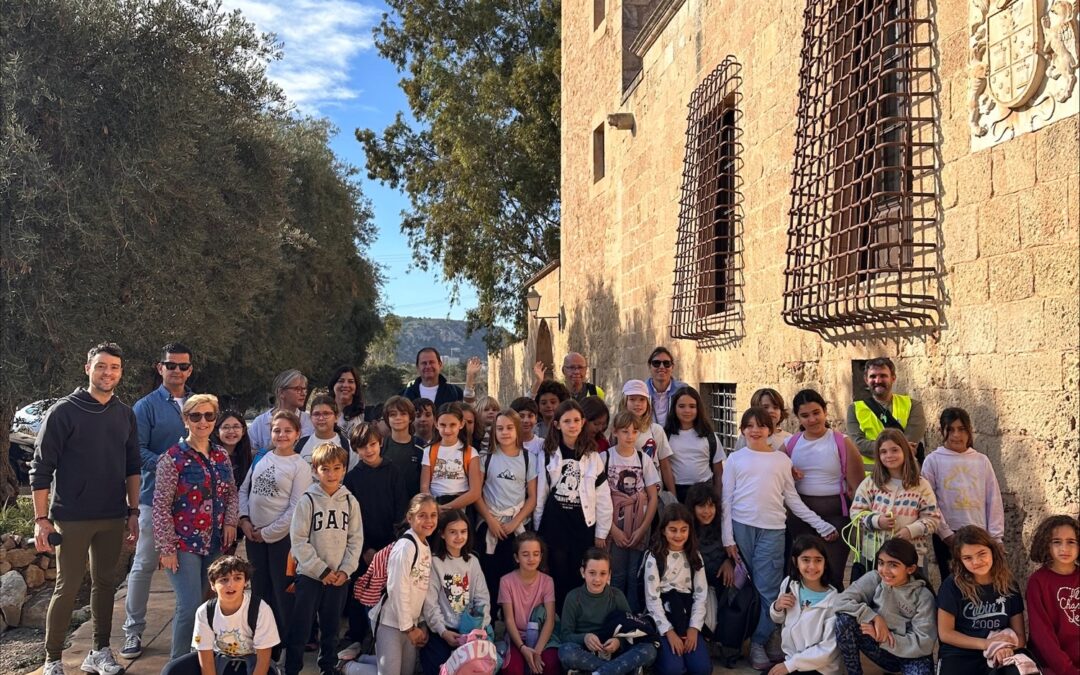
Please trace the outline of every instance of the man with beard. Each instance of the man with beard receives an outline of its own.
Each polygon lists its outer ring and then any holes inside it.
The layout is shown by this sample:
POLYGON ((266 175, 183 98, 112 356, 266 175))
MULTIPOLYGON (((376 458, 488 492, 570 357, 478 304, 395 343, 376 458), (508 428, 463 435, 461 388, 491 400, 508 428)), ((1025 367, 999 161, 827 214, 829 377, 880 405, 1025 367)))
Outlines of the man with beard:
POLYGON ((893 389, 896 379, 895 365, 888 357, 879 357, 868 361, 864 367, 864 382, 872 395, 856 401, 847 409, 846 429, 849 436, 855 443, 862 455, 866 471, 871 471, 874 464, 874 447, 876 438, 886 428, 896 428, 902 431, 907 439, 916 449, 917 459, 921 462, 924 454, 922 442, 926 429, 926 418, 921 403, 908 395, 894 394, 893 389))

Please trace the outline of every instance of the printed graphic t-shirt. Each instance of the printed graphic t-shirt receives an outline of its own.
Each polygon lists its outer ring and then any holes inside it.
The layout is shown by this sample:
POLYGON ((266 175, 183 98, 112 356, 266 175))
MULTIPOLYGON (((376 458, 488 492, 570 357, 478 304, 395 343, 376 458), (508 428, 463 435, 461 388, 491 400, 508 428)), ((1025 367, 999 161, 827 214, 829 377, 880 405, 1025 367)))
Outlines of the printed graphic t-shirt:
MULTIPOLYGON (((954 616, 956 630, 965 635, 984 639, 992 632, 1008 628, 1011 617, 1024 612, 1024 603, 1018 589, 1005 594, 997 593, 991 585, 981 586, 979 590, 979 603, 971 603, 961 592, 951 575, 943 582, 937 597, 938 607, 954 616)), ((959 648, 942 642, 940 646, 939 657, 981 655, 980 651, 959 648)))
MULTIPOLYGON (((450 446, 439 446, 435 465, 431 469, 430 491, 435 497, 442 497, 448 495, 459 495, 468 491, 470 487, 465 463, 476 459, 475 452, 471 447, 464 453, 460 442, 450 446)), ((422 460, 424 466, 431 466, 431 456, 430 451, 425 451, 422 460)))

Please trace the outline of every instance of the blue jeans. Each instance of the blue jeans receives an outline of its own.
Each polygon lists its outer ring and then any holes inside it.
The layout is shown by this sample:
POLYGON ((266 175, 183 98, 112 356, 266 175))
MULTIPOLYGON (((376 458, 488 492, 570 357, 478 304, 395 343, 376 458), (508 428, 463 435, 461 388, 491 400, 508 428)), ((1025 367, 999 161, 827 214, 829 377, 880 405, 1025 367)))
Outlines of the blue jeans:
MULTIPOLYGON (((932 675, 934 671, 933 659, 932 655, 915 658, 901 658, 883 649, 880 644, 862 632, 858 621, 850 615, 838 613, 835 618, 835 631, 837 643, 848 675, 862 675, 863 671, 860 658, 861 651, 873 662, 888 672, 899 673, 903 675, 932 675)), ((948 672, 942 669, 942 673, 948 672)))
POLYGON ((760 613, 757 625, 751 637, 752 644, 766 645, 776 626, 769 615, 769 606, 778 598, 779 586, 783 578, 785 541, 785 529, 773 530, 759 528, 732 521, 733 535, 743 560, 749 571, 760 599, 760 613))
POLYGON ((139 535, 131 568, 127 580, 127 591, 125 603, 126 616, 123 626, 124 636, 141 636, 146 626, 146 613, 153 573, 158 569, 159 557, 154 545, 152 514, 152 506, 139 504, 139 535))
POLYGON ((632 611, 640 613, 643 609, 643 600, 639 592, 638 575, 645 551, 636 549, 625 549, 613 544, 609 550, 611 561, 611 585, 622 591, 626 597, 632 611))
POLYGON ((567 670, 580 670, 600 673, 600 675, 623 675, 634 672, 636 669, 648 666, 656 659, 656 648, 650 643, 642 643, 630 646, 625 646, 610 660, 603 660, 580 644, 563 642, 559 647, 559 658, 563 668, 567 670))
POLYGON ((193 636, 196 610, 203 602, 209 587, 207 576, 207 570, 211 563, 217 558, 217 554, 203 555, 182 551, 177 551, 178 569, 175 573, 166 569, 166 574, 172 586, 175 597, 175 615, 173 621, 171 652, 171 659, 178 658, 190 652, 193 636))
POLYGON ((707 644, 704 637, 699 635, 696 647, 692 652, 676 655, 672 650, 666 636, 661 635, 660 645, 654 669, 655 675, 708 675, 713 671, 707 644))

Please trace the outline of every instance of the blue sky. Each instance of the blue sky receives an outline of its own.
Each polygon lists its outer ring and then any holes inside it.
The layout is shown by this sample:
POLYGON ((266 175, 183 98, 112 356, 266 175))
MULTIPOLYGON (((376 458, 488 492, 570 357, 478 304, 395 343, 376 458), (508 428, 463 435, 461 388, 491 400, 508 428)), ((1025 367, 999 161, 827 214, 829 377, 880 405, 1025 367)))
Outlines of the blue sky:
POLYGON ((384 299, 391 312, 401 315, 460 319, 476 300, 475 289, 463 286, 457 304, 450 304, 451 289, 438 271, 424 272, 412 265, 412 252, 400 230, 400 212, 408 207, 407 196, 366 178, 363 149, 354 137, 355 128, 370 128, 380 131, 392 122, 397 110, 408 110, 406 98, 397 84, 400 77, 394 66, 380 57, 373 44, 372 29, 388 9, 382 2, 361 2, 353 0, 223 0, 225 9, 238 9, 262 32, 273 32, 283 44, 284 58, 270 66, 269 74, 303 113, 329 118, 339 130, 330 147, 343 160, 361 169, 358 179, 374 206, 378 237, 368 255, 383 267, 385 278, 384 299))

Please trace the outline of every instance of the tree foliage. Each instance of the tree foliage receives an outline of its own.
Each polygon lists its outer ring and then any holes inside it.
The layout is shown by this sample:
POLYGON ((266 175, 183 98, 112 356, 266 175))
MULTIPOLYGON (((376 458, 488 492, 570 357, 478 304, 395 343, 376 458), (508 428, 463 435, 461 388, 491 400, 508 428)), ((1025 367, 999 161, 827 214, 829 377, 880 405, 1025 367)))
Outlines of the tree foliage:
POLYGON ((418 265, 441 264, 443 275, 455 285, 467 280, 478 288, 479 305, 467 314, 472 328, 509 320, 521 330, 524 318, 521 287, 525 280, 558 255, 560 71, 559 3, 555 0, 388 0, 393 13, 385 16, 375 32, 379 52, 406 74, 400 82, 418 125, 412 127, 401 113, 381 134, 367 128, 356 132, 366 151, 368 176, 404 190, 411 199, 411 210, 403 215, 402 230, 408 235, 418 265))
MULTIPOLYGON (((2 133, 0 137, 0 289, 0 471, 7 469, 7 431, 14 408, 36 398, 59 394, 86 380, 81 367, 90 345, 114 339, 126 350, 123 396, 130 401, 153 386, 152 366, 163 343, 179 339, 193 348, 197 366, 192 385, 244 404, 262 399, 276 370, 296 366, 319 380, 338 362, 362 362, 367 344, 378 330, 378 272, 358 251, 372 238, 371 209, 351 177, 353 170, 341 164, 326 147, 331 130, 326 122, 294 116, 280 90, 266 78, 266 66, 279 55, 278 45, 242 18, 204 0, 2 0, 2 133)), ((0 479, 0 502, 7 486, 0 479)))

